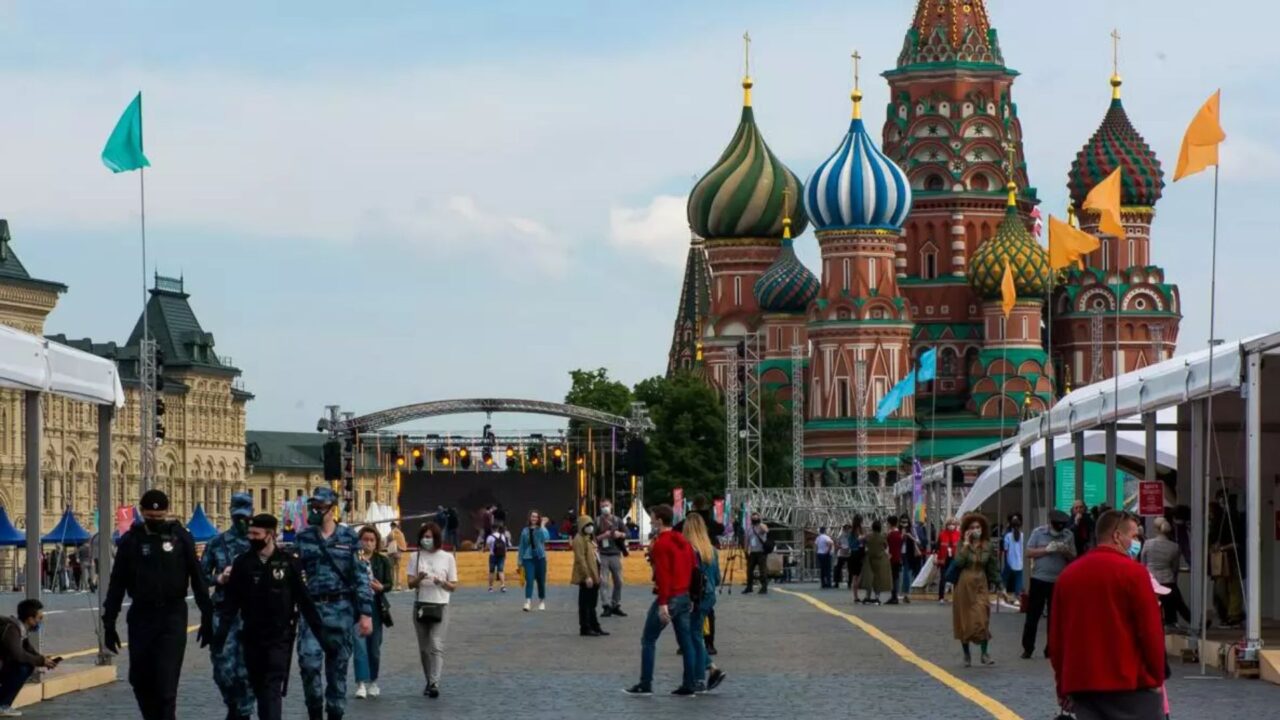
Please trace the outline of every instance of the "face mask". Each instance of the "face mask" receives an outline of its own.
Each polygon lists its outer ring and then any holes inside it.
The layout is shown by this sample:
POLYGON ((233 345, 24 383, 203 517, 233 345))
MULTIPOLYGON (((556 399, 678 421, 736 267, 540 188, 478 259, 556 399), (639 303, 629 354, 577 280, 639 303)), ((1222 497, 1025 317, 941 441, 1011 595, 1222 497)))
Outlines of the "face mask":
POLYGON ((146 519, 144 522, 147 529, 153 532, 158 532, 164 529, 167 525, 167 521, 163 519, 146 519))
POLYGON ((267 545, 267 540, 265 539, 249 539, 249 545, 252 551, 259 553, 265 549, 267 545))
POLYGON ((751 522, 753 525, 761 523, 759 518, 753 518, 752 517, 751 522))
POLYGON ((1140 554, 1142 545, 1138 539, 1134 538, 1130 543, 1128 550, 1128 554, 1132 559, 1137 560, 1140 554))
POLYGON ((588 525, 584 527, 583 532, 587 535, 593 535, 595 531, 594 525, 588 525))
POLYGON ((430 551, 434 550, 434 539, 430 536, 425 536, 420 542, 420 546, 423 550, 430 551))
POLYGON ((308 523, 311 525, 322 525, 328 512, 325 510, 310 509, 308 513, 308 523))
POLYGON ((611 511, 612 508, 608 506, 605 506, 601 508, 601 510, 602 514, 607 516, 610 515, 611 511))
POLYGON ((29 629, 29 633, 39 633, 42 627, 42 623, 38 623, 29 629))

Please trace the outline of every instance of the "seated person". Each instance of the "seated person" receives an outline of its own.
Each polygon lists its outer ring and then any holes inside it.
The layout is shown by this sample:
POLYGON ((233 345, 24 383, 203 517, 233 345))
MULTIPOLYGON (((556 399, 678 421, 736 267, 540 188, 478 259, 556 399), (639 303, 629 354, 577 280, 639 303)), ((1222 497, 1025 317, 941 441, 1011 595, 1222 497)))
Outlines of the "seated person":
POLYGON ((37 667, 52 669, 57 666, 59 660, 34 652, 29 639, 31 633, 38 632, 44 616, 42 603, 34 599, 24 599, 17 605, 18 617, 0 617, 0 716, 12 716, 12 704, 22 688, 37 667))

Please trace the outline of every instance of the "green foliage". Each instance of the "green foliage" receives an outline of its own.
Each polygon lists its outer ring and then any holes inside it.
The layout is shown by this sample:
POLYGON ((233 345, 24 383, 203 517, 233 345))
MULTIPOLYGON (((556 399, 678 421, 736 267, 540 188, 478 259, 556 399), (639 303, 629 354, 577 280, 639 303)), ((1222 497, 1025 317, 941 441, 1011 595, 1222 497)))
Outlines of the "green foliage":
MULTIPOLYGON (((570 370, 571 388, 566 394, 564 402, 569 404, 622 416, 629 415, 632 398, 632 391, 623 383, 610 379, 606 368, 600 368, 593 370, 570 370)), ((572 420, 569 424, 571 433, 576 432, 582 425, 581 421, 572 420)))
POLYGON ((647 451, 649 474, 645 477, 644 498, 646 505, 671 502, 673 488, 681 487, 689 499, 703 493, 710 497, 723 493, 725 466, 725 433, 723 405, 719 396, 703 379, 689 372, 680 372, 669 377, 658 376, 641 381, 635 388, 635 399, 646 404, 655 427, 648 440, 647 451))

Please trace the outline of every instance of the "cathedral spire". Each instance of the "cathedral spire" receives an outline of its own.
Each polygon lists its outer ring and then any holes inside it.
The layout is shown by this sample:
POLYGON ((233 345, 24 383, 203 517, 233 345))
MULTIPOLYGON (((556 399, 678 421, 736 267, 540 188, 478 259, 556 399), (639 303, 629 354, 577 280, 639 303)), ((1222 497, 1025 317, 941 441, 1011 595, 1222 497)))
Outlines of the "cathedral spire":
POLYGON ((710 307, 710 279, 703 239, 694 234, 690 243, 669 356, 668 375, 684 370, 693 370, 702 360, 701 340, 710 307))
POLYGON ((963 66, 970 69, 983 67, 1002 68, 1004 64, 995 29, 991 26, 984 0, 918 0, 911 28, 908 31, 898 62, 898 70, 921 66, 963 66))

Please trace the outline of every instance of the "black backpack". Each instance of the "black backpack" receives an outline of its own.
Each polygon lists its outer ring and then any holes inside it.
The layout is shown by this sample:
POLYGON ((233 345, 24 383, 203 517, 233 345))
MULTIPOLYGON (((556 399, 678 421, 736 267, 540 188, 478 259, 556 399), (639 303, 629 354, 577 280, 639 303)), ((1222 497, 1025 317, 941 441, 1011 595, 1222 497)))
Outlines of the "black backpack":
POLYGON ((693 563, 690 577, 688 594, 692 603, 696 606, 702 601, 705 596, 706 590, 706 581, 701 567, 700 558, 695 550, 690 549, 693 554, 693 563))
POLYGON ((492 554, 496 557, 505 557, 508 551, 508 547, 505 534, 501 533, 493 533, 494 541, 492 554))

